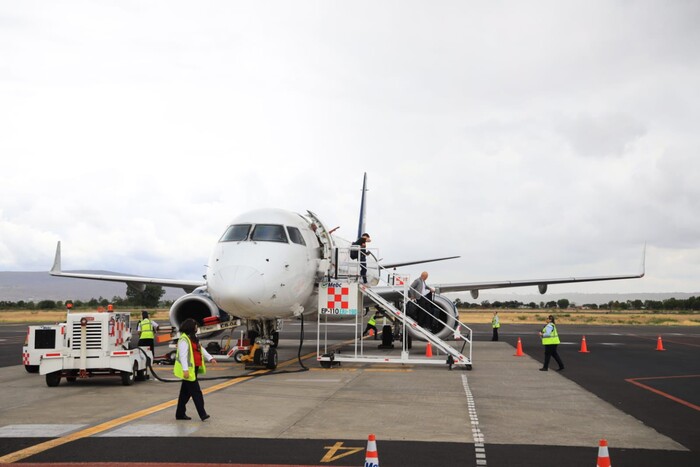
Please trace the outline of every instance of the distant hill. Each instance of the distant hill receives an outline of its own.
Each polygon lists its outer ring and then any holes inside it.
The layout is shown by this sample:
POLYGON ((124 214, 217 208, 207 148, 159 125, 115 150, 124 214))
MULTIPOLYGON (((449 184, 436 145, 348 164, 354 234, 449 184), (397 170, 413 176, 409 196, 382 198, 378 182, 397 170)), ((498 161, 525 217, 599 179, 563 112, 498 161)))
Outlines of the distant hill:
MULTIPOLYGON (((48 272, 0 272, 0 301, 9 301, 16 302, 21 300, 28 301, 53 300, 57 301, 74 300, 86 300, 102 297, 110 300, 113 296, 126 297, 126 284, 111 282, 58 277, 51 276, 48 272)), ((163 299, 168 300, 174 300, 185 293, 182 289, 166 287, 163 299)), ((100 274, 121 275, 113 271, 70 271, 73 272, 100 274)))

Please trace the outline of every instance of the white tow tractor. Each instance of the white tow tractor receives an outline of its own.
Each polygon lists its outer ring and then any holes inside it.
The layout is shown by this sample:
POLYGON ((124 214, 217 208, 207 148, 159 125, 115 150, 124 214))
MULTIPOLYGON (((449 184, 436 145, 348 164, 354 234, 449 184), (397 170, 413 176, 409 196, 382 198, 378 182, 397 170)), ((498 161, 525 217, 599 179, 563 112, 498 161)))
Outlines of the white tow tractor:
POLYGON ((129 314, 112 312, 89 312, 85 313, 68 313, 62 346, 45 350, 41 357, 39 368, 40 374, 46 376, 46 384, 51 387, 58 386, 63 376, 69 382, 74 382, 79 378, 88 378, 100 376, 120 376, 123 385, 131 385, 136 380, 146 380, 147 374, 148 358, 152 361, 153 356, 149 348, 132 346, 129 314))

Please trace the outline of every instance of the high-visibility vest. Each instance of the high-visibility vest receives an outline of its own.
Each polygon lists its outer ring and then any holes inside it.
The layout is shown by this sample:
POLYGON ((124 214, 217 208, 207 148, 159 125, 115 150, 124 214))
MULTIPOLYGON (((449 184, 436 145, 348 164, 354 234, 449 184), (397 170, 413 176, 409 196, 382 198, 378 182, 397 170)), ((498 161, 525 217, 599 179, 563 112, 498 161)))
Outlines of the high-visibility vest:
POLYGON ((498 316, 494 316, 492 319, 492 327, 495 328, 500 328, 500 322, 498 316))
POLYGON ((152 322, 147 317, 139 322, 141 332, 140 337, 142 339, 154 339, 154 334, 152 322))
MULTIPOLYGON (((550 323, 552 327, 552 332, 549 337, 543 337, 542 340, 542 344, 544 345, 548 345, 559 344, 560 342, 555 324, 554 323, 550 323)), ((546 327, 545 325, 545 328, 543 328, 542 332, 545 333, 546 327)))
POLYGON ((374 326, 376 325, 376 321, 374 316, 372 316, 368 321, 368 325, 374 326))
MULTIPOLYGON (((196 379, 194 357, 191 341, 187 335, 183 334, 180 338, 186 340, 189 347, 188 357, 189 363, 188 367, 189 377, 185 379, 183 368, 179 358, 179 341, 178 346, 173 372, 175 376, 181 379, 189 381, 193 381, 196 379)), ((202 359, 202 365, 198 369, 197 373, 202 375, 207 374, 204 355, 202 359)))

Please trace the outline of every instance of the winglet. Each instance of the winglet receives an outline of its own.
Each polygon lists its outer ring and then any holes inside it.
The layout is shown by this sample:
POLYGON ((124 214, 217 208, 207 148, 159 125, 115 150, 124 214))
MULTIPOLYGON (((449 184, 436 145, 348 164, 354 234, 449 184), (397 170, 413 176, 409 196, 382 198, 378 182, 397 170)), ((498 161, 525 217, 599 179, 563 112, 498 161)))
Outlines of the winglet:
POLYGON ((53 265, 50 271, 51 274, 60 274, 61 272, 61 243, 62 242, 58 241, 53 265))
POLYGON ((645 260, 646 252, 647 242, 645 241, 643 249, 642 263, 641 264, 640 278, 645 276, 645 260))

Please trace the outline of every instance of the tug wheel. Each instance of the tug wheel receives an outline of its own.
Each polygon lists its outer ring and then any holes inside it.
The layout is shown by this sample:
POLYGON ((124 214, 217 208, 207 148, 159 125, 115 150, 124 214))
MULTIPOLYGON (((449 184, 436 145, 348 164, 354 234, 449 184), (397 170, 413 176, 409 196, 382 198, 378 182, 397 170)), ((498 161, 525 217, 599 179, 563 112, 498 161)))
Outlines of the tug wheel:
POLYGON ((128 372, 122 371, 121 374, 122 385, 127 386, 129 386, 133 384, 135 380, 135 376, 137 371, 138 371, 138 366, 136 362, 134 362, 134 366, 133 367, 132 372, 128 372))
POLYGON ((51 387, 55 387, 59 385, 60 383, 61 375, 61 371, 56 371, 58 372, 54 372, 46 374, 46 382, 47 386, 51 387))

